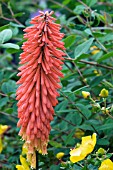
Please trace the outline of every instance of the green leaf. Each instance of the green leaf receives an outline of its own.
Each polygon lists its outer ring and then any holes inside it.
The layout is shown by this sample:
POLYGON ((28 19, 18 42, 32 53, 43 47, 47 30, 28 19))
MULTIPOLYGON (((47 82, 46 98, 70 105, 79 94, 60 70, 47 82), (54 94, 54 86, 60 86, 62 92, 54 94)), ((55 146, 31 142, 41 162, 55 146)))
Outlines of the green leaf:
POLYGON ((50 140, 49 143, 51 145, 56 148, 61 148, 62 146, 62 144, 55 141, 50 140))
POLYGON ((99 76, 95 77, 89 84, 92 86, 90 87, 94 87, 98 85, 104 78, 103 76, 99 76))
POLYGON ((71 46, 74 42, 76 38, 76 36, 75 35, 71 35, 67 37, 63 40, 65 44, 65 46, 66 48, 71 46))
POLYGON ((73 61, 77 62, 82 59, 88 58, 92 55, 88 54, 82 54, 78 57, 76 57, 78 58, 73 61))
POLYGON ((108 52, 110 53, 104 55, 100 58, 96 61, 99 62, 100 62, 107 59, 111 57, 113 57, 113 50, 112 52, 108 52))
POLYGON ((14 27, 25 28, 25 26, 23 25, 16 24, 12 22, 10 22, 10 25, 14 27))
POLYGON ((71 122, 76 125, 80 125, 82 121, 82 117, 76 112, 72 113, 71 113, 67 115, 65 119, 71 122))
POLYGON ((55 107, 55 110, 58 111, 66 109, 68 102, 69 101, 65 100, 61 102, 55 107))
POLYGON ((64 0, 63 3, 63 5, 65 5, 69 4, 71 0, 64 0))
POLYGON ((70 134, 69 132, 69 136, 68 134, 67 138, 65 142, 65 145, 67 145, 72 139, 73 134, 74 135, 76 128, 74 128, 71 132, 70 134))
POLYGON ((10 25, 8 24, 6 25, 4 25, 0 27, 0 31, 2 31, 9 28, 10 25))
POLYGON ((0 99, 0 108, 6 105, 9 100, 9 98, 7 97, 3 97, 5 98, 0 99))
POLYGON ((84 130, 88 130, 93 131, 95 130, 91 127, 92 126, 84 123, 85 124, 79 126, 77 127, 84 130))
POLYGON ((80 5, 76 6, 76 7, 73 11, 77 14, 81 14, 82 12, 83 10, 84 12, 85 7, 83 5, 80 5))
POLYGON ((13 113, 13 109, 11 108, 7 108, 5 111, 5 112, 10 114, 13 113))
MULTIPOLYGON (((88 107, 84 105, 79 103, 80 104, 76 104, 76 105, 79 109, 81 112, 81 116, 83 113, 83 116, 84 114, 83 119, 85 115, 86 118, 88 119, 91 115, 91 111, 87 108, 88 107)), ((79 112, 79 114, 80 114, 80 113, 79 112)))
POLYGON ((91 45, 92 45, 94 38, 90 38, 90 39, 83 43, 79 45, 75 48, 75 52, 74 53, 75 59, 76 59, 81 55, 87 52, 91 45))
POLYGON ((52 169, 56 170, 60 170, 60 164, 58 165, 52 165, 50 168, 50 170, 54 170, 52 169))
POLYGON ((3 48, 10 48, 17 49, 17 51, 20 47, 16 44, 10 43, 6 43, 1 45, 0 46, 3 48))
POLYGON ((86 0, 86 4, 91 7, 92 6, 97 3, 97 0, 86 0))
POLYGON ((113 129, 113 123, 109 123, 102 125, 98 127, 99 132, 101 130, 105 131, 103 130, 113 129))
POLYGON ((4 43, 5 42, 6 42, 12 38, 12 30, 10 29, 6 29, 0 32, 0 44, 4 43))
POLYGON ((76 94, 83 90, 84 88, 85 90, 88 86, 87 85, 82 87, 81 87, 74 91, 72 93, 76 94))
POLYGON ((101 138, 103 139, 98 139, 97 144, 100 145, 109 145, 109 143, 108 139, 107 139, 101 138))
POLYGON ((14 13, 14 17, 20 17, 24 15, 26 13, 24 12, 20 12, 15 14, 14 13))
POLYGON ((5 94, 13 92, 15 92, 17 87, 16 82, 12 80, 7 81, 9 82, 4 82, 1 87, 1 89, 5 94))

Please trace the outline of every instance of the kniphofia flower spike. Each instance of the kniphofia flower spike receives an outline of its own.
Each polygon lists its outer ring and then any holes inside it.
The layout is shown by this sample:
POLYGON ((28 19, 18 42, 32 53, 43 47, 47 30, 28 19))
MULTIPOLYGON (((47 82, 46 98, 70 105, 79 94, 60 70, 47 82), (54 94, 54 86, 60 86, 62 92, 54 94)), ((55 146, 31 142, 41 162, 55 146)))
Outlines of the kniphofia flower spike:
POLYGON ((60 95, 57 91, 61 87, 59 83, 60 81, 59 77, 64 77, 60 70, 63 68, 61 66, 63 63, 65 52, 60 51, 65 49, 64 44, 61 40, 65 34, 59 32, 61 25, 54 23, 56 19, 51 16, 54 12, 40 12, 39 16, 33 18, 30 23, 34 25, 29 27, 24 30, 25 31, 24 38, 28 40, 22 44, 23 53, 20 56, 20 64, 23 64, 19 68, 20 72, 17 74, 21 77, 17 83, 21 85, 17 88, 17 95, 18 105, 17 103, 18 109, 18 114, 19 120, 17 126, 21 128, 19 134, 25 142, 26 147, 28 148, 28 152, 27 157, 31 163, 34 168, 36 161, 35 153, 36 149, 37 151, 41 150, 43 155, 47 153, 47 146, 49 138, 49 134, 51 129, 50 122, 53 120, 54 110, 53 108, 58 102, 56 98, 60 95))

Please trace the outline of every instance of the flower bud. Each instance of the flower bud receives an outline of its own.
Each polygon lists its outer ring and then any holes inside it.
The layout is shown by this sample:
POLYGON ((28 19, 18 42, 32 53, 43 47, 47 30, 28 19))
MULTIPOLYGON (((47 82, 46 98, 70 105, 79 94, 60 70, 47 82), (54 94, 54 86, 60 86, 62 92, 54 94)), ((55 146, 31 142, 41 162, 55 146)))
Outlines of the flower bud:
POLYGON ((60 152, 56 154, 56 158, 58 159, 62 159, 62 158, 65 154, 62 152, 60 152))
POLYGON ((106 153, 105 149, 101 148, 99 148, 96 153, 102 155, 104 155, 106 153))
POLYGON ((104 98, 108 97, 109 92, 108 91, 108 90, 104 89, 106 88, 103 88, 100 93, 99 96, 104 98))
POLYGON ((85 133, 83 130, 79 129, 77 129, 74 135, 76 138, 81 139, 82 135, 83 137, 85 133))
POLYGON ((100 52, 100 51, 97 46, 93 46, 89 49, 91 50, 91 54, 95 55, 96 54, 100 52))
POLYGON ((85 91, 82 91, 82 95, 84 99, 87 99, 90 95, 90 93, 85 91))

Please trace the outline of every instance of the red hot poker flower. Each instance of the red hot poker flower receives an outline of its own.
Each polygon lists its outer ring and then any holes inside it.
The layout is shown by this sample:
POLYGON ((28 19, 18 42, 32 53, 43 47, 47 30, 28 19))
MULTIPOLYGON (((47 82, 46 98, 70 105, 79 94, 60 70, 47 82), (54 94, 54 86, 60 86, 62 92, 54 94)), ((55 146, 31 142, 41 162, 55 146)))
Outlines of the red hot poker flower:
POLYGON ((40 12, 40 15, 33 18, 30 23, 35 25, 29 27, 24 30, 25 31, 24 38, 28 40, 22 44, 23 53, 20 56, 20 62, 23 66, 19 66, 20 73, 18 73, 18 76, 21 76, 20 80, 16 83, 21 85, 18 87, 17 91, 18 109, 18 114, 19 120, 17 126, 21 128, 19 134, 25 142, 25 144, 28 149, 28 153, 27 158, 32 162, 32 166, 36 167, 35 166, 36 159, 35 158, 35 151, 41 150, 43 155, 47 153, 47 144, 49 139, 49 135, 51 128, 50 123, 53 119, 54 111, 53 107, 58 103, 57 99, 56 99, 59 94, 56 90, 62 87, 58 83, 60 82, 59 77, 64 77, 60 70, 62 69, 61 65, 63 64, 62 60, 64 60, 63 56, 66 54, 60 50, 65 50, 64 44, 61 40, 65 34, 60 33, 60 25, 53 22, 57 20, 51 16, 54 12, 40 12))

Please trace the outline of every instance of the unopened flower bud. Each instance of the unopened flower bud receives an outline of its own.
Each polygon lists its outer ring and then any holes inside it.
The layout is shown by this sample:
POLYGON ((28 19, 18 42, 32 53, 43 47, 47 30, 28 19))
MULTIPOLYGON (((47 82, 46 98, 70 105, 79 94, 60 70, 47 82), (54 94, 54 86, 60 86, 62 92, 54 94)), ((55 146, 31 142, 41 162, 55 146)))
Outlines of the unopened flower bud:
POLYGON ((81 139, 82 135, 83 137, 85 133, 83 130, 79 129, 77 129, 74 135, 76 138, 81 139))
POLYGON ((85 91, 82 91, 82 95, 86 100, 90 95, 90 93, 85 91))
POLYGON ((101 148, 99 148, 97 152, 97 154, 105 155, 104 154, 106 153, 105 149, 101 148))
POLYGON ((108 97, 109 92, 108 91, 108 90, 104 89, 106 88, 103 88, 100 93, 99 96, 104 98, 108 97))
POLYGON ((89 49, 91 50, 91 54, 95 55, 96 54, 100 52, 100 51, 97 46, 93 46, 89 49))
POLYGON ((60 152, 56 154, 56 158, 59 159, 63 159, 61 158, 65 155, 64 152, 60 152))

